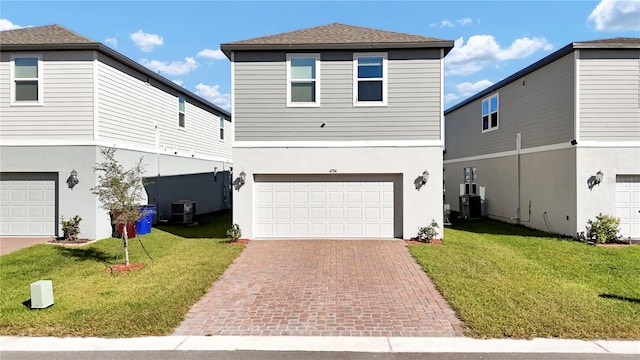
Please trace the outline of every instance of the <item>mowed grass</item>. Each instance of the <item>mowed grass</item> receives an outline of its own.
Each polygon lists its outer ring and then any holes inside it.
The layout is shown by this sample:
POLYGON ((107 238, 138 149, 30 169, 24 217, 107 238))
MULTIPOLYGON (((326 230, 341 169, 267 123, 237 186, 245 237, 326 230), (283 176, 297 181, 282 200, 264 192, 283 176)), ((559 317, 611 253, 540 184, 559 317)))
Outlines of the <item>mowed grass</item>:
POLYGON ((640 339, 640 245, 615 248, 595 247, 574 241, 560 239, 538 231, 490 220, 455 222, 453 228, 445 229, 444 246, 410 245, 410 251, 467 326, 466 335, 483 338, 498 338, 502 337, 525 338, 543 337, 550 338, 606 339, 640 339))
POLYGON ((226 244, 224 239, 215 239, 210 236, 225 224, 230 225, 228 214, 220 214, 189 230, 193 238, 186 238, 172 234, 166 230, 178 232, 184 228, 180 226, 165 227, 165 231, 154 228, 150 234, 139 236, 153 260, 148 258, 137 239, 130 239, 130 262, 144 262, 144 268, 123 273, 112 274, 104 270, 114 263, 115 257, 119 254, 118 264, 122 262, 122 245, 119 239, 107 239, 82 247, 68 248, 51 245, 39 245, 0 257, 0 335, 130 337, 160 335, 170 335, 180 323, 191 306, 201 298, 212 284, 242 251, 243 245, 226 244), (30 310, 24 303, 30 299, 30 283, 44 279, 53 280, 54 305, 45 309, 30 310))

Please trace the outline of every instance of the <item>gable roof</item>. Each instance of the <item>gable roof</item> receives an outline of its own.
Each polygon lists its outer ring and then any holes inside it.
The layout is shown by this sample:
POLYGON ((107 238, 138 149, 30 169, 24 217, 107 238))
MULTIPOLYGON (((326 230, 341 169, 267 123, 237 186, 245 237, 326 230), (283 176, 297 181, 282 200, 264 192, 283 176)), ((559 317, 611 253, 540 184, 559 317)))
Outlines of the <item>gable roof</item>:
POLYGON ((489 94, 494 92, 508 84, 549 64, 559 59, 576 50, 585 49, 640 49, 640 38, 634 38, 618 37, 613 38, 569 43, 564 47, 527 67, 511 75, 474 95, 451 107, 445 110, 445 115, 489 94))
POLYGON ((261 37, 229 43, 221 44, 221 50, 230 58, 231 51, 244 50, 316 50, 339 49, 374 49, 397 48, 443 48, 446 55, 453 47, 453 41, 396 32, 380 30, 336 23, 268 36, 261 37))
POLYGON ((81 50, 95 50, 132 68, 185 96, 206 109, 211 110, 223 115, 231 121, 231 114, 227 111, 195 94, 164 77, 105 45, 92 39, 78 34, 58 24, 51 25, 0 31, 0 52, 13 51, 81 50))

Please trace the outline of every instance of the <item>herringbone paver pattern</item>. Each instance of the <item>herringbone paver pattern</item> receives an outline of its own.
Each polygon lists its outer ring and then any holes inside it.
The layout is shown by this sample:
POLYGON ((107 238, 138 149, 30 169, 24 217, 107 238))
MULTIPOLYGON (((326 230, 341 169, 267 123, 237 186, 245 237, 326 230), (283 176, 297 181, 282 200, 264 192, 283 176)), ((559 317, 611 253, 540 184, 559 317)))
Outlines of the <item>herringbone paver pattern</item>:
POLYGON ((245 335, 344 336, 462 336, 462 324, 426 275, 415 262, 401 240, 275 240, 271 241, 252 241, 202 299, 192 308, 174 335, 245 335))

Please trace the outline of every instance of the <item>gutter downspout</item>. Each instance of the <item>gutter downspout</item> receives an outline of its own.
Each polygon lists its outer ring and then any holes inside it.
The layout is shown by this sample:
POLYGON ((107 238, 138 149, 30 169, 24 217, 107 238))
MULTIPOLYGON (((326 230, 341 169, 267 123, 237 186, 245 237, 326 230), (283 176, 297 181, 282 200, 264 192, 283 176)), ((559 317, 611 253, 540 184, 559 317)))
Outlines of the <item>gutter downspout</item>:
POLYGON ((517 207, 515 220, 519 225, 521 218, 521 209, 520 205, 521 201, 521 133, 517 133, 516 137, 517 171, 516 177, 517 181, 517 207))

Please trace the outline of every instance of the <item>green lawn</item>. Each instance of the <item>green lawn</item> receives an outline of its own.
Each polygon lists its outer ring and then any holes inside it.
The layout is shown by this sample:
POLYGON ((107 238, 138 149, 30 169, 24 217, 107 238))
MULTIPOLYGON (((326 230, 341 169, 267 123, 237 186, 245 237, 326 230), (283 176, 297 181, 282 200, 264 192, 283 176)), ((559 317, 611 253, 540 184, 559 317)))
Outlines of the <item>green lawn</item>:
POLYGON ((506 337, 521 338, 548 337, 590 339, 640 339, 640 246, 609 248, 592 246, 521 227, 490 220, 457 221, 452 228, 446 228, 443 246, 412 245, 408 248, 467 326, 467 335, 475 337, 506 337))
POLYGON ((107 239, 79 248, 67 248, 50 245, 39 245, 0 257, 0 335, 126 337, 160 335, 170 335, 179 324, 188 310, 207 290, 241 252, 243 246, 226 244, 224 239, 220 239, 220 229, 230 226, 229 214, 216 214, 199 221, 199 225, 187 228, 180 226, 164 226, 162 230, 154 228, 150 234, 139 236, 153 260, 149 259, 136 238, 130 241, 131 262, 142 262, 146 266, 142 269, 113 275, 104 270, 114 262, 116 254, 120 254, 118 262, 122 261, 122 247, 119 239, 107 239), (43 279, 53 280, 55 305, 46 309, 31 310, 22 303, 30 299, 30 283, 43 279), (175 235, 185 231, 189 232, 189 238, 175 235))

